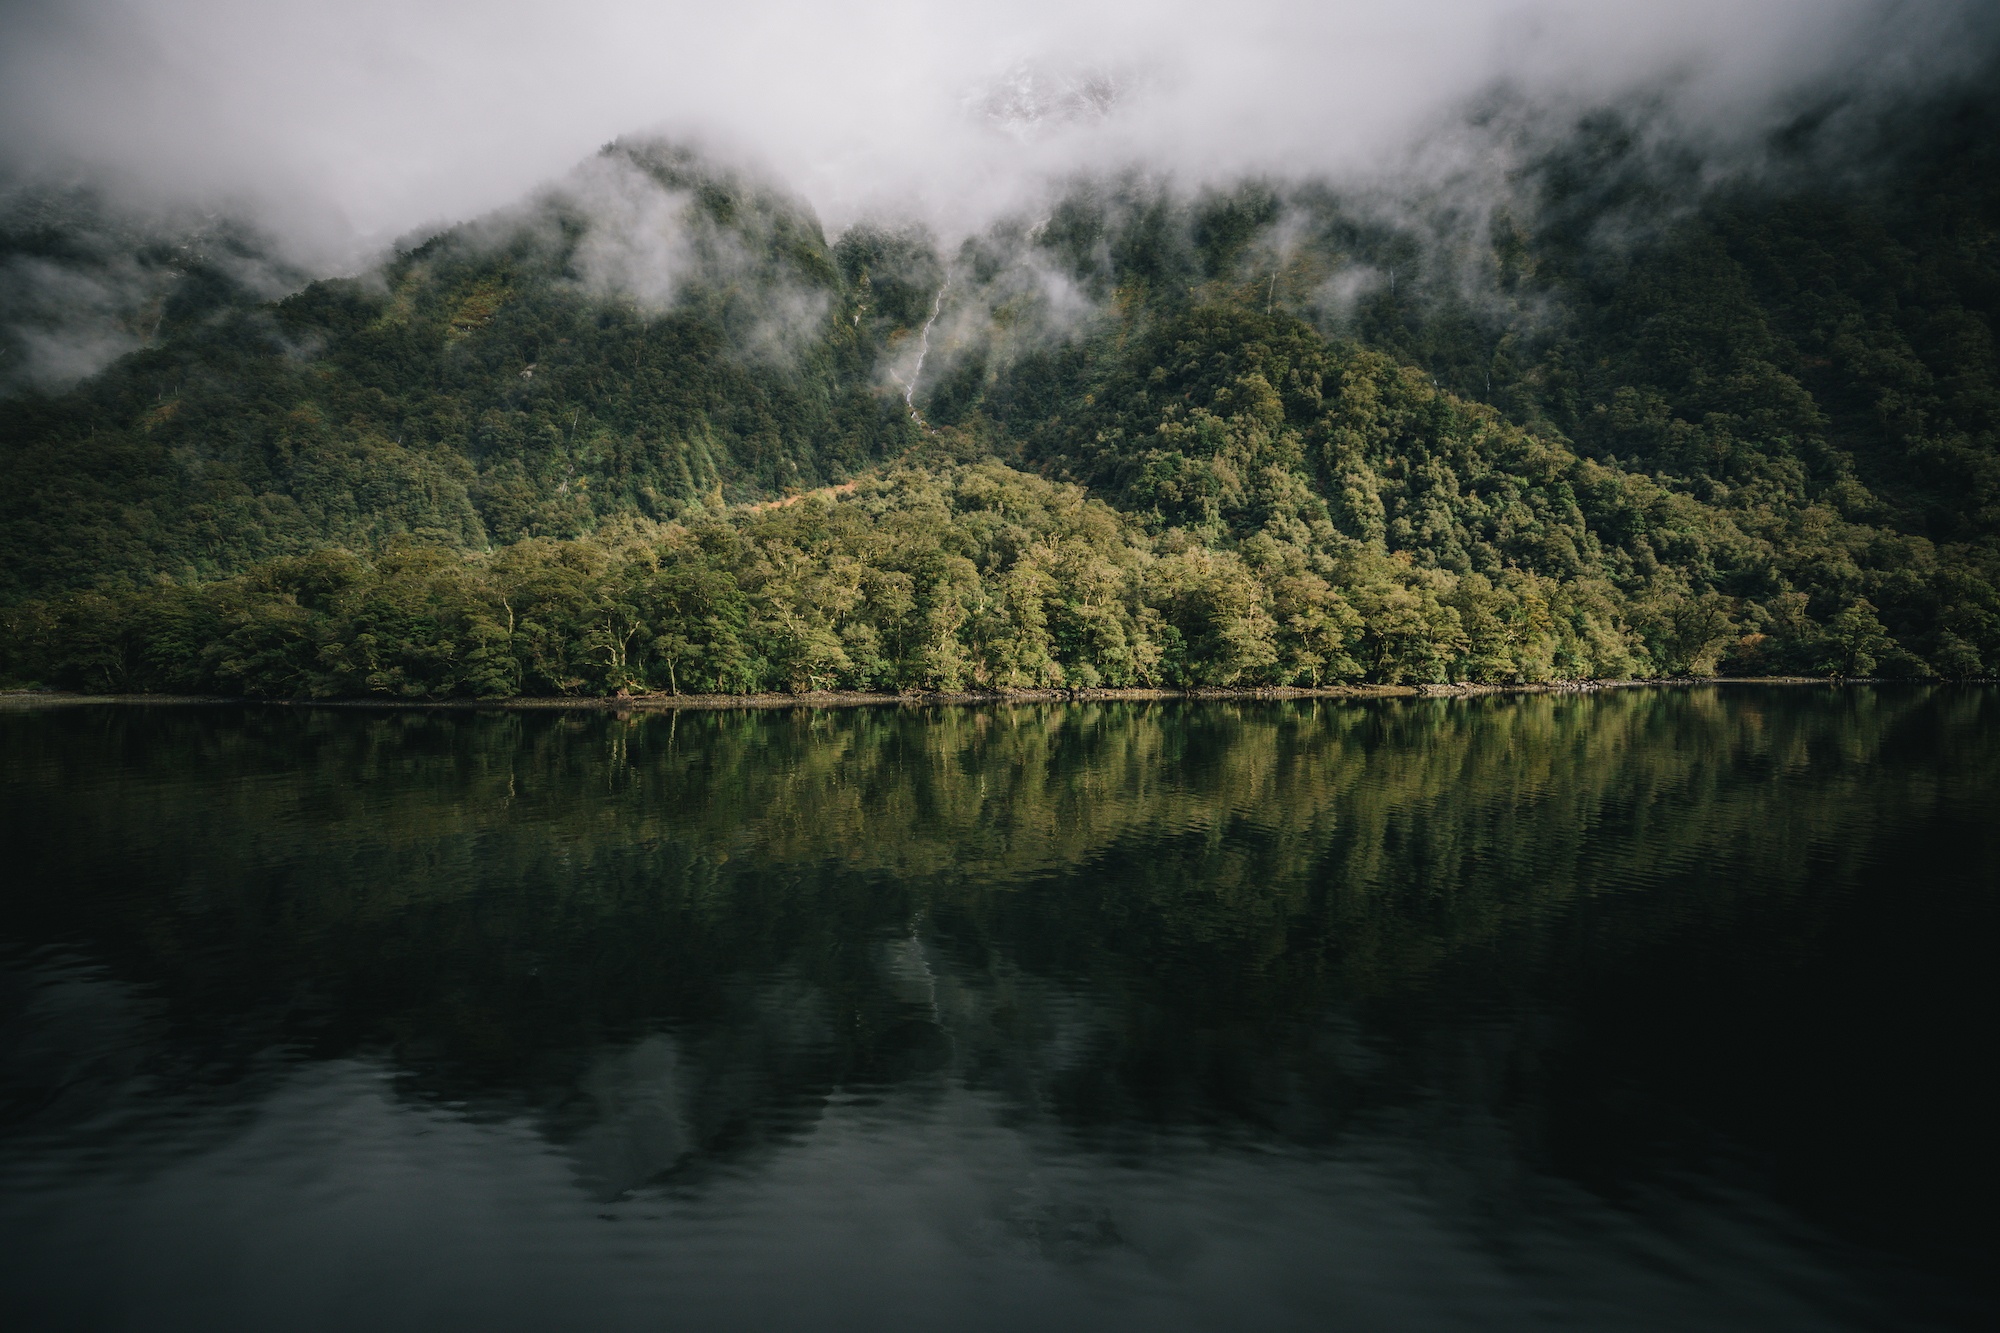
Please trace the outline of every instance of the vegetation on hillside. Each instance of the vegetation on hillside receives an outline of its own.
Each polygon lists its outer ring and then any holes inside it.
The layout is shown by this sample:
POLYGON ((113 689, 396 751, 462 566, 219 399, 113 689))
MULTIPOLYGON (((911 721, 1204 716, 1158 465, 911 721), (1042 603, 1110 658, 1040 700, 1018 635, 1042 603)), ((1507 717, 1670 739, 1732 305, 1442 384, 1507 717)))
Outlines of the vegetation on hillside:
POLYGON ((619 145, 522 209, 438 236, 362 279, 317 283, 278 304, 224 303, 71 392, 0 401, 0 441, 11 484, 0 498, 0 675, 53 685, 307 697, 712 691, 1543 680, 1719 671, 1973 676, 2000 662, 2000 175, 1986 109, 1937 110, 1889 168, 1855 181, 1804 168, 1683 196, 1615 119, 1583 124, 1480 223, 1365 224, 1329 194, 1259 186, 1189 198, 1138 180, 1076 186, 1035 232, 1001 226, 946 258, 919 232, 860 226, 830 244, 808 211, 779 192, 659 145, 619 145), (930 434, 899 401, 913 342, 950 282, 919 397, 930 434), (1603 236, 1647 212, 1659 219, 1614 246, 1603 236), (778 508, 753 502, 855 482, 778 508))

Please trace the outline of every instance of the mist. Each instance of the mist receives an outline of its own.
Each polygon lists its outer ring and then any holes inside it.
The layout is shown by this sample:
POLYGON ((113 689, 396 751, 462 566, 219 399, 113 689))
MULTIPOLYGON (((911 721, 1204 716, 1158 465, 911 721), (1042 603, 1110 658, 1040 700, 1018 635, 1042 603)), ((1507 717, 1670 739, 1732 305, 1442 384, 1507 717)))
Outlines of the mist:
POLYGON ((1189 184, 1252 173, 1351 178, 1408 170, 1411 150, 1475 98, 1499 88, 1549 108, 1649 97, 1689 133, 1719 147, 1752 140, 1826 87, 1879 94, 1968 72, 1983 7, 1947 0, 1677 0, 1361 3, 1250 0, 1230 8, 1108 0, 833 5, 774 0, 729 6, 594 0, 556 10, 515 0, 313 0, 279 7, 247 0, 29 0, 5 6, 0 54, 0 164, 14 179, 87 181, 124 199, 190 201, 252 217, 317 267, 340 266, 400 235, 482 214, 561 174, 606 141, 630 133, 668 134, 765 171, 807 199, 830 228, 884 212, 918 219, 947 239, 973 230, 1064 175, 1138 163, 1189 184))

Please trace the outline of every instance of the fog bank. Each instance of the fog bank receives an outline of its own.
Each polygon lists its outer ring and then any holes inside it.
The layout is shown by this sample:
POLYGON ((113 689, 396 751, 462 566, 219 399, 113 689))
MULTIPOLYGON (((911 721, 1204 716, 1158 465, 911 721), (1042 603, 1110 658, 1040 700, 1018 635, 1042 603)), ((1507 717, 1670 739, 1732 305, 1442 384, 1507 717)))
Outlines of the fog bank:
POLYGON ((1065 175, 1138 163, 1189 184, 1250 173, 1381 177, 1407 168, 1410 148, 1474 99, 1505 88, 1519 101, 1554 109, 1646 97, 1680 128, 1722 150, 1751 141, 1813 97, 1893 95, 1966 76, 1992 34, 1986 7, 1953 0, 1625 0, 1417 1, 1249 0, 1225 10, 1184 0, 978 0, 946 6, 891 0, 863 5, 764 0, 731 6, 591 0, 556 9, 515 0, 312 0, 280 6, 245 0, 30 0, 0 7, 0 166, 17 178, 89 180, 126 199, 189 201, 248 214, 285 237, 297 258, 324 267, 345 263, 402 233, 479 214, 517 198, 622 133, 668 133, 757 165, 807 198, 831 228, 866 214, 916 216, 946 237, 974 229, 1065 175))

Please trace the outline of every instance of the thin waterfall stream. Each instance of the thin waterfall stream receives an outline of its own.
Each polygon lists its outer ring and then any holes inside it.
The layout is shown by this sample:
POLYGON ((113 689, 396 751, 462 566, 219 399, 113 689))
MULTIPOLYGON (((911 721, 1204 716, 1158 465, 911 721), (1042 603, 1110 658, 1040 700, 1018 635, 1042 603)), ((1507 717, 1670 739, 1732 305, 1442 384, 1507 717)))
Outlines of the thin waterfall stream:
POLYGON ((950 281, 948 271, 934 298, 933 309, 920 330, 920 339, 918 355, 910 377, 904 384, 906 405, 912 420, 928 433, 932 429, 924 419, 914 403, 914 396, 928 352, 928 340, 931 329, 939 315, 943 296, 948 290, 950 281))

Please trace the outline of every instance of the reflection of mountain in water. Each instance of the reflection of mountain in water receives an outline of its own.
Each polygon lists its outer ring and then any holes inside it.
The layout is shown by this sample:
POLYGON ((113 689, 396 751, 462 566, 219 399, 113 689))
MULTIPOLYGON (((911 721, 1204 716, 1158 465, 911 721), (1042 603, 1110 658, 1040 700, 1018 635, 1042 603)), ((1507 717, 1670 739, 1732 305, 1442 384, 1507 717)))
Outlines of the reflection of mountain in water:
MULTIPOLYGON (((403 1098, 492 1123, 533 1123, 591 1197, 621 1207, 704 1198, 886 1126, 975 1123, 992 1152, 1086 1151, 1142 1161, 1221 1150, 1410 1156, 1501 1240, 1562 1190, 1652 1199, 1691 1170, 1861 1239, 1964 1245, 1953 1193, 1910 1215, 1907 1179, 1980 1180, 1938 1171, 1973 1135, 1955 1029, 1923 1016, 1975 1009, 1973 857, 1994 851, 1985 813, 1999 788, 1991 691, 1740 689, 1448 701, 650 716, 83 709, 0 716, 0 828, 21 872, 0 924, 19 948, 84 958, 59 1042, 48 990, 19 982, 7 1102, 16 1131, 60 1136, 91 1116, 138 1117, 267 1091, 326 1059, 383 1060, 403 1098)), ((963 1225, 1064 1262, 1133 1246, 1173 1252, 1118 1189, 1038 1186, 1022 1166, 963 1225)))

